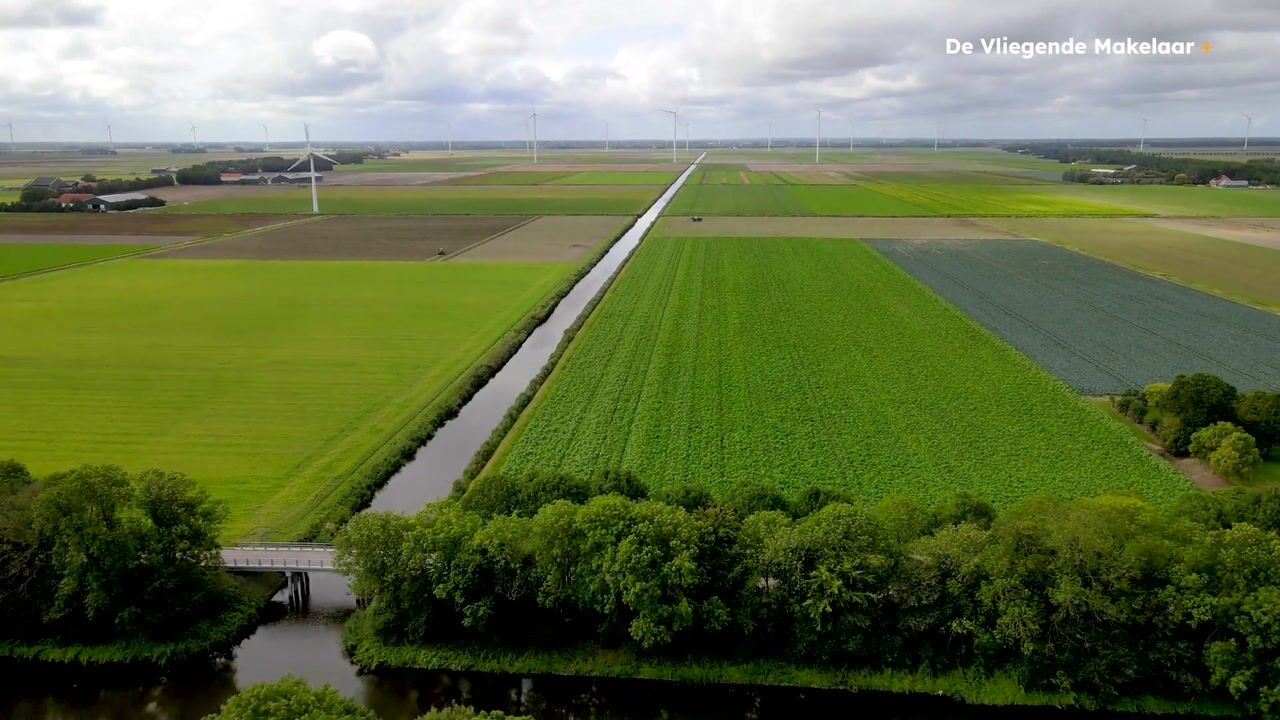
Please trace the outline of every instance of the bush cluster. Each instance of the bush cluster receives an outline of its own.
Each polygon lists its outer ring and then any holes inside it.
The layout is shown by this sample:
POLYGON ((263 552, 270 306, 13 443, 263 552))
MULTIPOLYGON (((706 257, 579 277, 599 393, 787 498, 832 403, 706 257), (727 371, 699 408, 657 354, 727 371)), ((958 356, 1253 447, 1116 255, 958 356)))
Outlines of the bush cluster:
POLYGON ((403 645, 482 641, 520 647, 557 648, 589 643, 646 654, 783 660, 849 667, 1006 672, 1030 688, 1053 689, 1101 699, 1144 693, 1199 696, 1216 691, 1260 711, 1280 711, 1280 639, 1273 620, 1280 607, 1280 495, 1233 491, 1220 496, 1193 495, 1173 512, 1160 511, 1130 496, 1107 496, 1074 500, 1032 499, 999 514, 982 500, 964 496, 932 509, 900 496, 867 508, 817 491, 789 501, 763 484, 726 499, 713 498, 696 485, 666 491, 660 501, 632 491, 634 477, 611 472, 586 481, 555 475, 531 478, 526 491, 507 478, 478 478, 462 499, 433 503, 415 517, 369 512, 356 517, 338 537, 339 561, 367 605, 366 616, 380 641, 403 645))
MULTIPOLYGON (((207 716, 205 720, 375 720, 379 717, 370 709, 340 694, 330 686, 312 690, 304 681, 292 676, 287 676, 278 681, 253 685, 228 700, 218 713, 207 716)), ((417 720, 532 720, 524 716, 510 716, 500 712, 475 711, 472 707, 454 705, 431 710, 417 720)))
MULTIPOLYGON (((1136 165, 1136 174, 1161 178, 1166 181, 1181 184, 1204 184, 1221 175, 1258 184, 1280 185, 1280 163, 1274 158, 1256 158, 1243 162, 1219 159, 1197 158, 1174 155, 1167 156, 1150 153, 1139 153, 1120 148, 1078 147, 1055 144, 1040 144, 1023 148, 1038 156, 1066 163, 1114 164, 1123 166, 1136 165)), ((1082 181, 1064 174, 1064 180, 1082 181)), ((1083 181, 1088 181, 1087 170, 1082 173, 1087 175, 1083 181)))

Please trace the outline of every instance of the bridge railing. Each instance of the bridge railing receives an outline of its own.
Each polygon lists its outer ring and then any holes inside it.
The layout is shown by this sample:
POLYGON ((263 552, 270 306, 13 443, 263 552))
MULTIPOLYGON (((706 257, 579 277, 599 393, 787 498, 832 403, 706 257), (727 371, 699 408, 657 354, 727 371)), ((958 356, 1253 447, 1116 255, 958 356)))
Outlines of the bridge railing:
POLYGON ((283 570, 335 570, 335 564, 331 559, 321 558, 292 559, 280 558, 227 558, 223 557, 223 566, 232 569, 238 568, 247 569, 268 569, 273 568, 283 570))
POLYGON ((335 548, 333 544, 319 543, 285 542, 262 542, 258 543, 247 543, 225 546, 223 550, 249 550, 262 551, 285 550, 311 550, 327 552, 333 552, 335 548))

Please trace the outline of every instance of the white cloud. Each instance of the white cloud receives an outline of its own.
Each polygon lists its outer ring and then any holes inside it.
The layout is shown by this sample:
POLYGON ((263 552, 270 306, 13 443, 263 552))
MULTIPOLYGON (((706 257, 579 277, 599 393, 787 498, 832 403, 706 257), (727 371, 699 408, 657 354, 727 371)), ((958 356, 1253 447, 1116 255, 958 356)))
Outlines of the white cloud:
POLYGON ((379 57, 377 46, 370 37, 362 33, 346 29, 328 32, 311 43, 311 53, 321 67, 332 68, 343 72, 364 73, 377 64, 379 57))

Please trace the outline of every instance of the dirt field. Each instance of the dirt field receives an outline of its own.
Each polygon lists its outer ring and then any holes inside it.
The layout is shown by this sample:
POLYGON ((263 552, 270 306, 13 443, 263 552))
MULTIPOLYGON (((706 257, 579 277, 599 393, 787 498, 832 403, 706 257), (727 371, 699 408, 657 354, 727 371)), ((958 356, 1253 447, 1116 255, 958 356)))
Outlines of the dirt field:
POLYGON ((1134 220, 1171 229, 1272 248, 1280 250, 1280 220, 1271 219, 1183 219, 1143 218, 1134 220))
POLYGON ((295 216, 261 215, 174 215, 149 212, 131 212, 127 213, 0 213, 0 236, 31 235, 53 235, 72 236, 91 235, 202 236, 213 235, 244 230, 299 219, 295 216))
POLYGON ((472 244, 526 221, 525 217, 461 216, 332 216, 318 221, 196 245, 156 254, 155 258, 210 259, 321 260, 425 260, 444 259, 472 244), (442 247, 447 255, 436 255, 442 247))
POLYGON ((191 235, 115 235, 99 234, 95 235, 29 234, 18 234, 0 233, 0 244, 75 245, 133 244, 156 245, 169 245, 194 239, 199 236, 191 235))
POLYGON ((465 177, 482 174, 480 171, 473 172, 362 172, 328 173, 322 184, 332 186, 410 186, 425 185, 465 177))
POLYGON ((146 194, 164 199, 170 204, 178 204, 220 198, 237 197, 275 193, 284 191, 295 190, 294 186, 282 185, 264 186, 226 185, 177 185, 146 190, 146 194))
POLYGON ((810 237, 901 239, 929 240, 940 239, 997 239, 1018 237, 1015 233, 987 226, 975 220, 960 218, 864 218, 842 217, 705 217, 701 223, 693 223, 686 217, 665 217, 660 220, 654 231, 659 234, 678 236, 810 237))
POLYGON ((626 225, 630 218, 617 216, 544 216, 475 246, 455 257, 460 261, 539 261, 576 262, 585 258, 603 242, 613 237, 626 225))

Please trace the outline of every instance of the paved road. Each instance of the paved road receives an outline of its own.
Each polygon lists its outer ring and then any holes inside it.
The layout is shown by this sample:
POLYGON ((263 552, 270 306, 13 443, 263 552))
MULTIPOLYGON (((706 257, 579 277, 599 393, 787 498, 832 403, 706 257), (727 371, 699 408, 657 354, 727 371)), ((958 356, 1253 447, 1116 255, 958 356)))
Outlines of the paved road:
POLYGON ((257 571, 275 571, 336 572, 334 565, 335 549, 330 545, 282 543, 269 543, 224 547, 221 552, 224 566, 232 570, 257 571))

